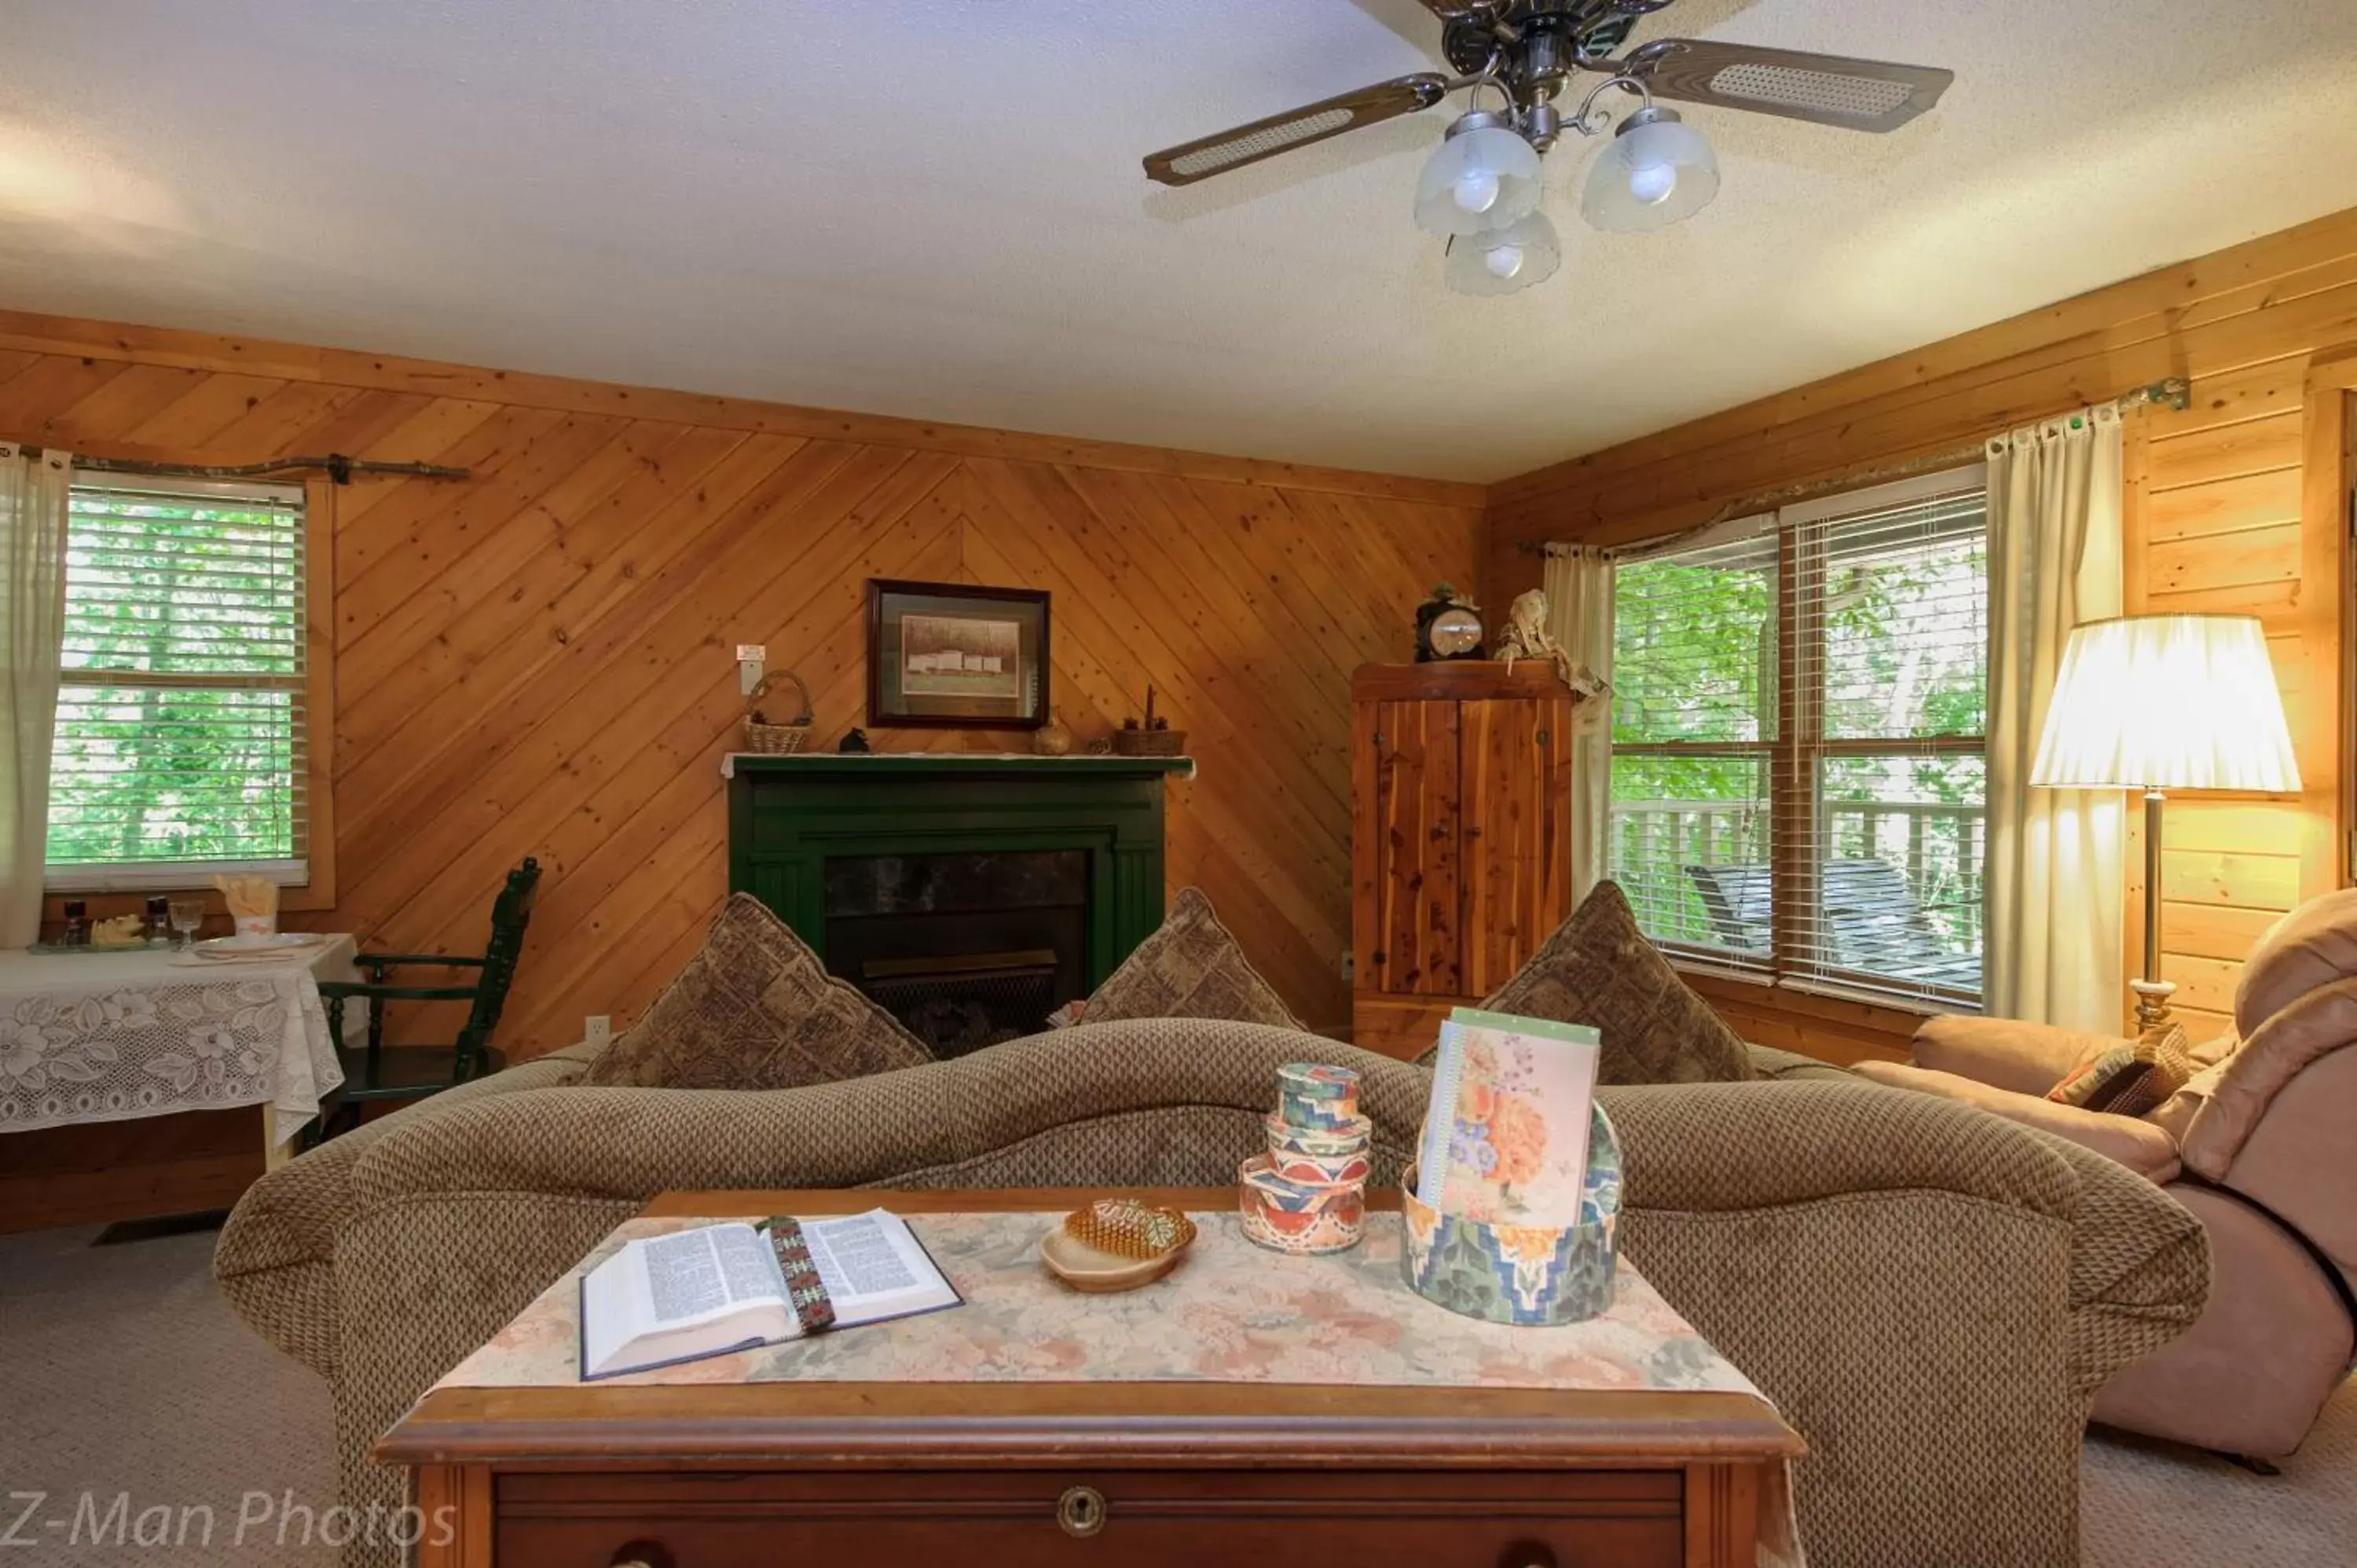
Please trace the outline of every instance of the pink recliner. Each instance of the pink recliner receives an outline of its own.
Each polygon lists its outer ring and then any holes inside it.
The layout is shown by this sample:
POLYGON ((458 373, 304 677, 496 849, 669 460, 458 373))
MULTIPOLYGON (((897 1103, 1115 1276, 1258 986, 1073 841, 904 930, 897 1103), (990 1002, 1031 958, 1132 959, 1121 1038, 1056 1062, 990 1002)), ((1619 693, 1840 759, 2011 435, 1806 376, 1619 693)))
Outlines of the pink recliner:
POLYGON ((2234 1033, 2194 1050, 2202 1069, 2177 1094, 2142 1118, 2090 1112, 2043 1098, 2073 1068, 2118 1040, 2007 1020, 1953 1017, 1927 1020, 1913 1039, 1914 1065, 1861 1063, 1859 1072, 1883 1083, 1942 1094, 2079 1142, 2144 1174, 2204 1221, 2213 1255, 2208 1307, 2190 1330, 2106 1383, 2093 1407, 2098 1422, 2254 1459, 2277 1458, 2295 1450, 2357 1354, 2357 888, 2320 896, 2276 922, 2253 950, 2236 993, 2234 1033))

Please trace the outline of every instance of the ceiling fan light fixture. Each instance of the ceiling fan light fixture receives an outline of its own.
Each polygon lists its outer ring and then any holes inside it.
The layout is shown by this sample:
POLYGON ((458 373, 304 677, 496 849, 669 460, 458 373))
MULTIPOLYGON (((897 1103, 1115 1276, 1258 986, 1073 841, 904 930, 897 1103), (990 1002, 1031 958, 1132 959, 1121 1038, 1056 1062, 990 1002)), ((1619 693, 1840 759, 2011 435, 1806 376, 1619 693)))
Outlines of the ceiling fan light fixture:
POLYGON ((1451 236, 1444 256, 1444 280, 1454 292, 1474 295, 1513 294, 1544 281, 1558 269, 1561 260, 1560 241, 1544 213, 1534 210, 1504 230, 1451 236))
POLYGON ((1477 110, 1458 117, 1426 164, 1418 181, 1415 205, 1415 222, 1426 231, 1446 236, 1478 233, 1507 228, 1535 210, 1544 191, 1539 153, 1499 113, 1477 110))
POLYGON ((1638 232, 1667 227, 1693 215, 1715 198, 1720 183, 1717 162, 1706 140, 1671 109, 1650 105, 1628 115, 1591 166, 1583 192, 1582 213, 1591 226, 1607 231, 1638 232))

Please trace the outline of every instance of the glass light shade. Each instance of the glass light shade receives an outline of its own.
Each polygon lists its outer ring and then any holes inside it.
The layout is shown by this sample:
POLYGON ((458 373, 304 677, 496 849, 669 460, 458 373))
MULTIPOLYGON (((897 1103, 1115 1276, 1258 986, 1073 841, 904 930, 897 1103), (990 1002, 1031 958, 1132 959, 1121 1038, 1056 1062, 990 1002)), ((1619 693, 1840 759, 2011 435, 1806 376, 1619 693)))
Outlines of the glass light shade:
POLYGON ((1582 213, 1590 226, 1609 231, 1631 232, 1663 228, 1687 218, 1707 204, 1718 191, 1719 177, 1715 157, 1706 139, 1667 109, 1647 109, 1630 115, 1592 164, 1583 190, 1582 213))
POLYGON ((1495 114, 1477 112, 1460 117, 1428 159, 1418 179, 1415 207, 1415 221, 1428 232, 1450 236, 1506 229, 1536 209, 1544 193, 1541 160, 1535 149, 1495 114))
POLYGON ((2158 615, 2100 620, 2073 628, 2066 644, 2030 779, 2032 785, 2061 788, 2298 791, 2300 779, 2262 626, 2255 616, 2158 615))
POLYGON ((1551 276, 1560 265, 1561 247, 1555 228, 1543 212, 1534 212, 1501 231, 1454 236, 1448 241, 1444 262, 1444 280, 1456 292, 1477 295, 1501 295, 1522 291, 1551 276))

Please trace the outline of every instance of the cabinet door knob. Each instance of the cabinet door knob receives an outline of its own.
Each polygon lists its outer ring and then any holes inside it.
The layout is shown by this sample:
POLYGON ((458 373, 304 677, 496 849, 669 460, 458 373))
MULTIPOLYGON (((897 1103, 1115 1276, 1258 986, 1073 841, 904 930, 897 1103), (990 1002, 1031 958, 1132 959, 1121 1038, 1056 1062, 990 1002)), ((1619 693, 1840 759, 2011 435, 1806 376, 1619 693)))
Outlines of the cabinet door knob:
POLYGON ((1066 1488, 1060 1498, 1057 1509, 1058 1522, 1066 1534, 1078 1538, 1087 1538, 1101 1530, 1105 1521, 1107 1508, 1104 1498, 1096 1489, 1083 1485, 1066 1488))
POLYGON ((628 1541, 616 1550, 610 1561, 611 1568, 673 1568, 674 1561, 671 1553, 658 1542, 642 1540, 628 1541))

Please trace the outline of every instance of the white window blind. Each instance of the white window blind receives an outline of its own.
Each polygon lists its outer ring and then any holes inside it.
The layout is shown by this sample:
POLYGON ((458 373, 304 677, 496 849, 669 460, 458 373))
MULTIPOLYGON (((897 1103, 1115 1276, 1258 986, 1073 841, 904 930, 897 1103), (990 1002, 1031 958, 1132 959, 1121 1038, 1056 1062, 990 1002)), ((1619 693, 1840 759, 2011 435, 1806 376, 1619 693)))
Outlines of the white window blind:
POLYGON ((237 871, 299 884, 309 876, 305 522, 301 488, 88 475, 78 476, 70 498, 63 671, 51 762, 46 882, 54 889, 91 891, 200 886, 212 871, 237 871))
POLYGON ((1763 877, 1770 857, 1770 768, 1778 719, 1779 544, 1773 515, 1728 524, 1709 540, 1676 553, 1622 563, 1616 572, 1611 836, 1611 872, 1632 903, 1642 929, 1658 940, 1765 965, 1770 957, 1769 930, 1744 908, 1723 908, 1722 877, 1763 877))
POLYGON ((1884 487, 1724 526, 1673 553, 1622 564, 1617 577, 1611 864, 1648 933, 1668 947, 1790 980, 1967 1006, 1980 996, 1987 581, 1984 489, 1977 468, 1884 487))

